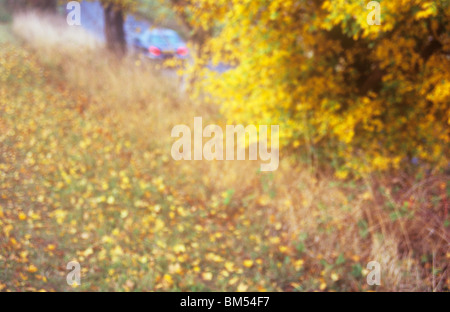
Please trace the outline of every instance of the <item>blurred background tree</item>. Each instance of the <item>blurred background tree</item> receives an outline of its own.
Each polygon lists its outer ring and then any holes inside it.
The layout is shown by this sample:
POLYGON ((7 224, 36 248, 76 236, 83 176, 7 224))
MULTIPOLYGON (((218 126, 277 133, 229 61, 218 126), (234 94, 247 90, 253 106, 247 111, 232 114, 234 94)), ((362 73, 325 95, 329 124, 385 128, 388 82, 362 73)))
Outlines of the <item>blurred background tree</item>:
POLYGON ((104 10, 105 32, 106 45, 108 49, 115 54, 120 57, 124 56, 126 53, 126 45, 124 27, 124 23, 127 12, 133 9, 136 1, 124 0, 101 0, 104 10))
POLYGON ((14 10, 18 10, 26 8, 30 8, 40 10, 42 11, 55 12, 57 8, 58 0, 6 0, 7 4, 10 9, 14 10))

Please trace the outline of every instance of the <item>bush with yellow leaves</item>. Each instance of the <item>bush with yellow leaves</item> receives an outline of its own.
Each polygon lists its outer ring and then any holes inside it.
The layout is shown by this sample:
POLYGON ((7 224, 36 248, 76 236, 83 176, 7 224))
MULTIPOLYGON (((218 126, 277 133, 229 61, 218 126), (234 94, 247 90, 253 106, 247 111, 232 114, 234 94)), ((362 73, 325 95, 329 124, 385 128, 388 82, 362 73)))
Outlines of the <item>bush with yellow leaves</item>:
POLYGON ((196 82, 197 91, 214 95, 212 102, 219 103, 230 122, 248 124, 280 124, 281 145, 289 149, 303 149, 310 158, 333 161, 338 177, 344 178, 351 172, 358 175, 395 168, 414 159, 440 170, 448 165, 450 123, 450 2, 446 0, 431 1, 381 1, 380 25, 368 25, 367 17, 371 11, 366 8, 367 2, 358 0, 316 1, 303 0, 233 1, 225 5, 224 1, 191 0, 177 9, 193 15, 191 26, 195 32, 206 34, 196 69, 201 71, 196 82), (216 63, 225 61, 233 68, 221 75, 202 66, 211 59, 216 63))

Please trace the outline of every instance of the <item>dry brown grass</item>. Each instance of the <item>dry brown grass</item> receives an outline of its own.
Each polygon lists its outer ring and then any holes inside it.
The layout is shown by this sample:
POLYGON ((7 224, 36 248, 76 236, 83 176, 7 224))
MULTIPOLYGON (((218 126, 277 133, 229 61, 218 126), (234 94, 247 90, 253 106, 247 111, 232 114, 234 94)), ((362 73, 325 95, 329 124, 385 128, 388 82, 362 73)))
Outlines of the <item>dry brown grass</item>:
MULTIPOLYGON (((234 189, 232 210, 244 207, 250 215, 261 215, 268 225, 261 225, 261 234, 277 225, 279 236, 293 251, 300 235, 304 234, 305 276, 299 284, 312 285, 311 279, 331 284, 330 273, 338 272, 342 290, 368 289, 364 277, 353 276, 351 272, 360 263, 364 270, 366 262, 378 260, 382 268, 382 285, 374 290, 402 291, 407 290, 431 291, 448 290, 449 228, 443 224, 448 219, 445 189, 445 176, 435 177, 428 183, 417 182, 408 177, 403 179, 400 190, 393 194, 394 183, 391 176, 367 177, 366 181, 357 181, 352 185, 318 173, 310 167, 301 165, 290 154, 281 154, 279 170, 266 176, 257 172, 258 164, 249 161, 183 162, 171 169, 175 177, 179 173, 190 178, 180 192, 188 194, 196 202, 207 203, 221 198, 224 191, 234 189), (414 213, 412 219, 404 216, 392 221, 392 213, 400 213, 405 200, 410 202, 407 213, 414 213), (431 199, 437 196, 442 198, 437 204, 432 204, 431 199), (345 263, 336 265, 340 255, 344 257, 345 263), (423 260, 424 255, 431 255, 432 259, 423 260), (380 187, 385 187, 386 193, 380 193, 380 187)), ((108 115, 131 134, 141 138, 142 148, 157 149, 170 158, 170 129, 177 124, 192 125, 194 116, 202 116, 205 124, 212 122, 223 124, 217 111, 200 103, 193 103, 180 93, 175 81, 131 58, 119 62, 105 53, 95 40, 79 28, 69 27, 57 18, 28 13, 15 17, 13 30, 38 54, 40 59, 59 68, 59 78, 69 94, 79 99, 77 108, 80 112, 103 116, 108 115)))

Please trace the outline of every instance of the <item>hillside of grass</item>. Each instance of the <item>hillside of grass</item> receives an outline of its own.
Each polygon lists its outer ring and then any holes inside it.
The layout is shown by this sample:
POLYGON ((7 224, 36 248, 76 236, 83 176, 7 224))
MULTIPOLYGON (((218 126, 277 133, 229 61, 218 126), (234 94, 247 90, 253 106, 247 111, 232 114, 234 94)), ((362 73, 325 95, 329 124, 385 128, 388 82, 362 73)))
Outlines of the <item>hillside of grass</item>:
POLYGON ((294 155, 281 154, 279 170, 262 174, 256 161, 174 161, 171 156, 171 129, 178 124, 192 125, 194 116, 202 116, 204 124, 214 123, 225 126, 217 108, 189 100, 173 79, 133 58, 118 61, 110 56, 82 30, 64 27, 58 18, 30 14, 16 17, 12 26, 14 34, 0 44, 0 290, 21 291, 265 291, 347 291, 448 290, 449 282, 445 270, 449 260, 448 243, 449 218, 442 203, 450 191, 444 177, 397 178, 399 183, 392 183, 392 176, 370 181, 341 181, 326 173, 298 162, 294 155), (81 284, 71 288, 66 282, 66 264, 72 260, 80 262, 82 272, 81 284), (370 287, 366 281, 368 261, 378 261, 382 267, 382 285, 370 287))
POLYGON ((0 43, 12 42, 14 41, 14 37, 11 33, 11 26, 8 24, 4 23, 0 23, 0 43))

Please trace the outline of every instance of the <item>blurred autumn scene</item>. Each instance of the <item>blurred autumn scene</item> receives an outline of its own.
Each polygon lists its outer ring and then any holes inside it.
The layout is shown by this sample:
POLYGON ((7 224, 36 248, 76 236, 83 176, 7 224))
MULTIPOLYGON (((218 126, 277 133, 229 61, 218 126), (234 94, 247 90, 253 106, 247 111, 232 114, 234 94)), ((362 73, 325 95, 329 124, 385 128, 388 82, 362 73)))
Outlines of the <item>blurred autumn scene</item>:
POLYGON ((449 291, 450 251, 449 183, 450 117, 450 0, 371 1, 379 4, 379 22, 376 15, 377 5, 365 0, 120 0, 80 1, 79 6, 56 0, 0 0, 0 291, 449 291), (204 125, 279 125, 279 167, 273 171, 260 171, 261 160, 174 160, 171 154, 173 126, 183 124, 192 128, 195 116, 202 116, 204 125), (80 264, 81 282, 68 285, 66 264, 74 260, 80 264), (379 286, 368 283, 369 261, 379 262, 381 275, 379 286))

